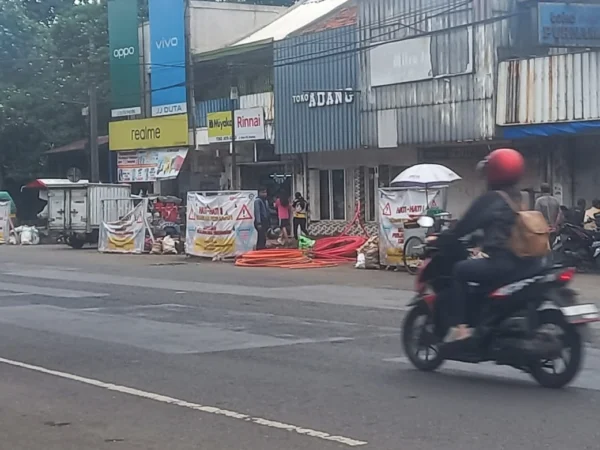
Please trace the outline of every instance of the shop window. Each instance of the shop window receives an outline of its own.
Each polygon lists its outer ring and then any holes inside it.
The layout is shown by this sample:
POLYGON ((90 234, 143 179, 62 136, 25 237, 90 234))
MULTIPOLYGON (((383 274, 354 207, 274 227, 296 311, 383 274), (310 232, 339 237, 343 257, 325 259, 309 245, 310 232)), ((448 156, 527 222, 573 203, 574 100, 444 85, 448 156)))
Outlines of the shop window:
POLYGON ((320 170, 319 175, 320 205, 320 218, 323 220, 345 220, 346 216, 346 197, 345 174, 344 170, 320 170))

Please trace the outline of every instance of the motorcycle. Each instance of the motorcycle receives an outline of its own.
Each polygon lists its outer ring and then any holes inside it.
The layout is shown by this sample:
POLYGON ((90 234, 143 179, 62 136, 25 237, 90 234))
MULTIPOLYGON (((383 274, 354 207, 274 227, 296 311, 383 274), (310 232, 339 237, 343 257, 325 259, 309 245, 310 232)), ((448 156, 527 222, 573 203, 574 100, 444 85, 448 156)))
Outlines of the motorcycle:
POLYGON ((560 227, 552 245, 552 250, 555 260, 571 265, 575 266, 583 270, 600 270, 600 234, 596 231, 590 231, 576 225, 566 223, 560 227))
MULTIPOLYGON (((443 292, 452 287, 452 269, 456 263, 469 257, 469 244, 457 240, 453 245, 437 246, 435 240, 430 239, 425 250, 426 258, 420 269, 416 282, 416 295, 410 304, 411 308, 404 319, 402 341, 405 355, 417 369, 424 371, 434 371, 447 360, 475 363, 492 361, 499 365, 510 366, 529 374, 542 386, 549 388, 562 388, 574 379, 581 367, 588 324, 600 321, 599 309, 593 304, 578 304, 575 292, 567 287, 576 272, 573 268, 541 265, 532 269, 530 273, 523 273, 522 278, 489 292, 484 286, 469 287, 469 299, 477 300, 469 309, 468 324, 474 327, 473 336, 460 342, 442 343, 449 327, 445 322, 443 292)), ((421 217, 422 226, 433 226, 431 218, 421 217)))

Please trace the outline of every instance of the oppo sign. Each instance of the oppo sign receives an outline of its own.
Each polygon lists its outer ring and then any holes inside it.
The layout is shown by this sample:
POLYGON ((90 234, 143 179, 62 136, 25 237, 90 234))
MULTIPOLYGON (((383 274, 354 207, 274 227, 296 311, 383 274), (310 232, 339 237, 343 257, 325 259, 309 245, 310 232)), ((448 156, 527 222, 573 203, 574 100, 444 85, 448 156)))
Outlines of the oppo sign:
POLYGON ((114 58, 119 59, 125 58, 125 57, 134 55, 135 53, 135 49, 132 45, 131 47, 126 47, 113 50, 113 54, 114 58))

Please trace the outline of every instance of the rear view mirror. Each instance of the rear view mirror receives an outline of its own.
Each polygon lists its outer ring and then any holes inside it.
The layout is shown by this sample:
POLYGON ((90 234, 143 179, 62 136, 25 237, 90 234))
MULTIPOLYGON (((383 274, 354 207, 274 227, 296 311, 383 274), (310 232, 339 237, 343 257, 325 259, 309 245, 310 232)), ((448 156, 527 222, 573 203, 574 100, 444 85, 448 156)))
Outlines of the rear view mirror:
POLYGON ((429 228, 433 226, 434 224, 434 219, 428 216, 421 216, 417 221, 418 225, 424 228, 429 228))

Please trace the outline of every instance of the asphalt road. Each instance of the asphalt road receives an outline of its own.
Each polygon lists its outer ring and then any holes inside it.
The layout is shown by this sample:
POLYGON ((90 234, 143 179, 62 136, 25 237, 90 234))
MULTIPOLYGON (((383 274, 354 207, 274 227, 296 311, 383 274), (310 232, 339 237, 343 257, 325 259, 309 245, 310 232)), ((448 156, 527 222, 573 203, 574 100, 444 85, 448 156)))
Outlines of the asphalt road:
MULTIPOLYGON (((0 436, 3 448, 14 450, 84 450, 91 449, 324 450, 356 447, 383 450, 599 449, 600 351, 590 347, 585 369, 572 388, 557 392, 540 389, 526 376, 505 368, 451 364, 436 374, 417 373, 405 362, 399 346, 399 326, 413 280, 399 273, 357 271, 350 268, 321 269, 312 271, 241 269, 226 264, 185 262, 182 257, 166 257, 101 255, 92 250, 74 251, 60 247, 0 247, 0 436)), ((577 284, 584 297, 593 299, 600 283, 596 277, 581 277, 577 284)))

